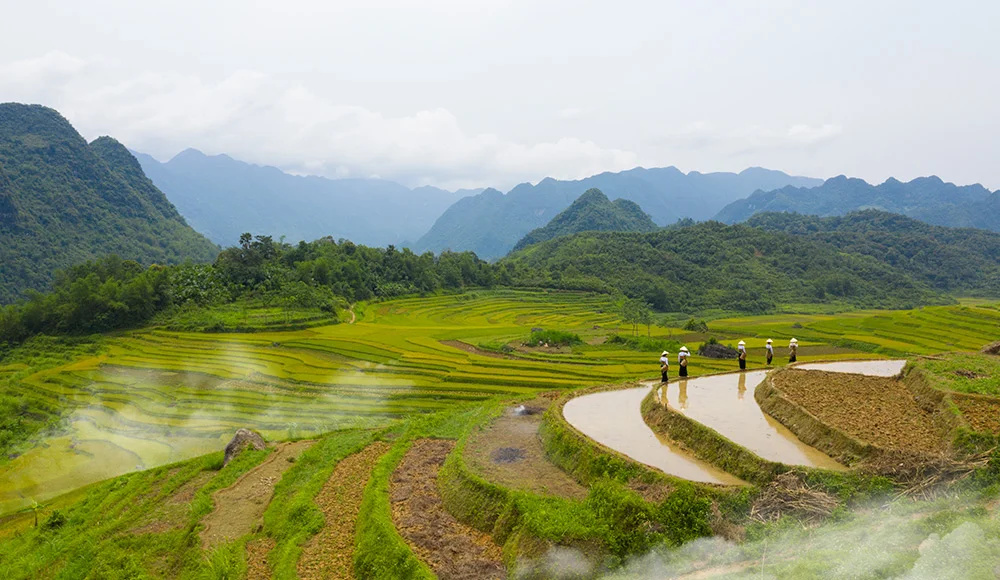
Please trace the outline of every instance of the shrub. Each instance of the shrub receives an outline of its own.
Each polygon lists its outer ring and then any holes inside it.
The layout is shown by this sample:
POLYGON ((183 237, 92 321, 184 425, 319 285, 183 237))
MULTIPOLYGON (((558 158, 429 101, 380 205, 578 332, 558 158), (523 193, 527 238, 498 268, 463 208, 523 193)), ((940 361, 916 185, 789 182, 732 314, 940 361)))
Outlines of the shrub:
POLYGON ((577 335, 569 332, 553 330, 538 330, 531 333, 529 340, 529 345, 536 345, 540 342, 552 346, 566 346, 582 344, 582 339, 577 335))

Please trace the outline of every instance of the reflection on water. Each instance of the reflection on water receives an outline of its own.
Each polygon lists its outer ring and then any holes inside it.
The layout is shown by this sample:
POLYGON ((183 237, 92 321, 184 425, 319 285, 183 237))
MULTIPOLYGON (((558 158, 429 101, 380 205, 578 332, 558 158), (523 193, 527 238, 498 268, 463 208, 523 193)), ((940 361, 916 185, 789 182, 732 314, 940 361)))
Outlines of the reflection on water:
POLYGON ((765 377, 767 371, 749 371, 704 377, 689 380, 682 398, 680 389, 675 393, 668 391, 665 398, 666 405, 707 426, 763 458, 787 464, 832 469, 844 468, 828 456, 800 441, 791 431, 761 411, 753 395, 756 387, 765 377))
MULTIPOLYGON (((672 475, 699 482, 727 484, 742 484, 739 479, 681 451, 652 431, 643 420, 640 409, 641 400, 650 392, 649 387, 636 388, 595 393, 575 398, 566 403, 563 410, 564 416, 569 423, 589 437, 638 461, 672 475)), ((667 397, 679 391, 678 385, 683 383, 653 386, 658 398, 667 397)))
POLYGON ((873 360, 869 361, 848 361, 804 364, 793 367, 804 370, 820 370, 830 372, 852 373, 873 376, 892 377, 898 375, 906 364, 906 360, 873 360))

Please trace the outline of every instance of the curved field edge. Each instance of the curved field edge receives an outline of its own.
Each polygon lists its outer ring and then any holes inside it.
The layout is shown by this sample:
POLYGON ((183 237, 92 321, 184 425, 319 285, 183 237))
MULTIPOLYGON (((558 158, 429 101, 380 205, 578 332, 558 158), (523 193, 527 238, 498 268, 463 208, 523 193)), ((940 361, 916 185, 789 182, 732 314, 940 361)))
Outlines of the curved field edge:
POLYGON ((231 567, 233 546, 225 546, 208 558, 203 557, 198 536, 201 526, 200 520, 213 509, 212 493, 233 484, 241 476, 264 460, 271 451, 251 451, 243 453, 223 468, 221 452, 178 463, 122 476, 91 486, 84 497, 75 503, 45 515, 39 527, 23 530, 0 543, 0 575, 6 578, 67 577, 112 577, 157 575, 166 577, 189 578, 211 575, 213 568, 223 559, 231 570, 241 570, 241 557, 231 567), (188 512, 176 528, 157 533, 135 533, 131 532, 161 503, 205 470, 215 474, 190 497, 188 512))

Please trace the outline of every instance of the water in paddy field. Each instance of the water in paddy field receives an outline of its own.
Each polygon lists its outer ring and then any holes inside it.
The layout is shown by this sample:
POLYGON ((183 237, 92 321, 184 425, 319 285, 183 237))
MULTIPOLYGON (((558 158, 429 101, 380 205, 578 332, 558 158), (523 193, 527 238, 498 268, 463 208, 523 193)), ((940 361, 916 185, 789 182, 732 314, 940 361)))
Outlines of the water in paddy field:
POLYGON ((820 370, 830 372, 835 372, 861 374, 870 376, 893 377, 899 374, 906 364, 906 360, 872 360, 868 361, 849 361, 818 363, 812 363, 797 365, 793 368, 804 370, 820 370))
POLYGON ((643 420, 640 410, 641 402, 651 389, 647 387, 593 393, 572 399, 564 405, 563 414, 568 422, 587 436, 640 462, 672 475, 699 482, 734 485, 744 483, 737 478, 715 467, 680 450, 652 431, 643 420))
POLYGON ((831 469, 845 469, 841 465, 825 454, 802 442, 788 429, 762 411, 754 397, 755 387, 764 380, 767 371, 749 371, 683 380, 665 385, 656 385, 657 401, 718 432, 725 437, 765 459, 786 464, 831 469))
MULTIPOLYGON (((737 479, 679 450, 653 432, 643 421, 640 411, 641 400, 653 389, 659 402, 712 429, 763 458, 786 464, 840 470, 845 468, 825 454, 801 441, 788 429, 762 411, 754 398, 754 390, 764 379, 767 371, 751 371, 688 379, 667 384, 651 383, 645 387, 596 393, 574 398, 564 406, 564 416, 571 425, 596 441, 643 463, 673 475, 694 481, 714 483, 740 483, 737 479)), ((863 374, 875 376, 895 376, 902 370, 906 360, 873 360, 805 364, 795 367, 800 369, 863 374)))

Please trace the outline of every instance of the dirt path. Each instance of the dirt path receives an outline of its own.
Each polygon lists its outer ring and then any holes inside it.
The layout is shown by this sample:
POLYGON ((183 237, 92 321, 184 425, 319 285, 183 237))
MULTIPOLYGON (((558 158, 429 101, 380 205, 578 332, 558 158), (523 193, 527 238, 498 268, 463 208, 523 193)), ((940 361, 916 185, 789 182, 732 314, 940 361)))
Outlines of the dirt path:
POLYGON ((486 428, 472 435, 465 449, 465 456, 472 469, 489 480, 504 486, 540 494, 582 499, 588 494, 586 489, 547 459, 538 432, 544 412, 553 401, 546 398, 539 398, 524 404, 522 408, 511 407, 486 428))
POLYGON ((280 444, 261 464, 244 474, 231 486, 218 491, 213 496, 215 508, 203 521, 205 527, 200 534, 202 541, 203 549, 207 550, 226 542, 231 541, 251 532, 260 521, 271 499, 275 486, 286 469, 292 466, 290 459, 295 458, 315 441, 298 441, 280 444))
POLYGON ((528 360, 523 357, 518 357, 511 355, 504 354, 479 348, 465 342, 454 340, 441 340, 440 343, 469 353, 492 358, 505 359, 511 359, 528 360))
POLYGON ((437 487, 437 474, 447 455, 454 447, 454 441, 425 439, 416 441, 407 453, 393 475, 390 484, 390 495, 394 525, 419 557, 443 580, 462 579, 497 579, 505 577, 505 570, 501 562, 501 550, 488 535, 458 522, 443 506, 437 487))
POLYGON ((371 471, 379 459, 392 446, 383 442, 374 442, 363 450, 340 461, 315 500, 324 514, 325 527, 306 544, 297 567, 298 577, 304 579, 353 579, 353 563, 355 528, 364 489, 368 482, 371 471))
POLYGON ((774 385, 790 399, 827 424, 841 430, 851 436, 881 448, 937 454, 947 449, 947 436, 937 426, 934 414, 921 410, 908 389, 900 382, 892 378, 864 376, 852 374, 790 369, 775 376, 774 385))
POLYGON ((347 324, 354 324, 356 321, 356 314, 354 310, 354 304, 351 304, 348 309, 348 310, 350 314, 350 319, 347 324))

